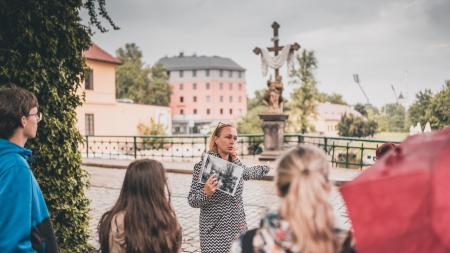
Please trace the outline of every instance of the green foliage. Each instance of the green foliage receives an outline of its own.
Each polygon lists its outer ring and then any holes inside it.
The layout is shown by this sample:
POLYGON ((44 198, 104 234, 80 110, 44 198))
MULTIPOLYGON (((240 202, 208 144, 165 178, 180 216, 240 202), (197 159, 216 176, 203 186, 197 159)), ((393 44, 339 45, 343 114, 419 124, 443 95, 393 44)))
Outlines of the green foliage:
POLYGON ((406 111, 404 107, 401 104, 397 103, 390 103, 392 104, 387 104, 383 106, 381 110, 384 115, 385 115, 387 119, 388 127, 389 131, 394 132, 401 132, 406 130, 405 124, 406 122, 406 111))
POLYGON ((357 103, 354 107, 354 109, 360 113, 362 115, 366 117, 368 116, 368 112, 365 105, 361 104, 362 103, 357 103))
POLYGON ((450 126, 450 85, 446 84, 448 85, 445 87, 433 97, 429 112, 430 118, 430 123, 432 128, 435 129, 442 128, 450 126))
POLYGON ((78 149, 83 140, 75 126, 76 120, 76 108, 82 104, 82 99, 76 92, 87 70, 82 52, 88 49, 91 43, 91 29, 81 24, 79 12, 84 5, 99 26, 94 3, 99 2, 99 15, 111 21, 105 10, 104 1, 88 0, 85 6, 82 1, 61 1, 53 0, 31 1, 0 1, 0 52, 0 84, 14 83, 36 94, 40 106, 39 110, 45 115, 44 120, 40 122, 37 137, 26 144, 34 153, 31 166, 44 195, 61 252, 84 252, 91 249, 88 243, 89 201, 84 194, 88 185, 88 176, 81 166, 81 157, 78 149))
POLYGON ((319 92, 318 97, 318 101, 324 103, 324 102, 328 102, 334 104, 348 105, 346 101, 343 98, 341 94, 335 93, 328 94, 323 92, 319 92))
POLYGON ((123 48, 119 48, 116 52, 118 58, 122 61, 122 65, 118 66, 116 71, 117 93, 118 98, 128 98, 137 103, 157 105, 168 106, 170 102, 171 89, 168 83, 168 77, 164 68, 162 65, 156 65, 150 68, 145 66, 144 62, 142 60, 142 53, 135 43, 129 43, 123 48))
POLYGON ((292 72, 292 79, 291 83, 297 86, 291 94, 291 100, 287 105, 290 110, 288 111, 289 117, 287 126, 288 132, 299 132, 304 133, 314 131, 314 126, 309 121, 310 118, 316 116, 316 112, 315 108, 318 100, 319 94, 316 85, 317 83, 314 76, 314 71, 317 67, 317 59, 316 59, 313 51, 303 50, 301 56, 297 56, 296 60, 299 65, 299 67, 292 72))
MULTIPOLYGON (((150 118, 149 125, 146 125, 142 123, 139 123, 137 127, 140 135, 157 135, 161 136, 165 135, 165 129, 164 125, 158 122, 157 122, 152 118, 150 118)), ((142 149, 161 149, 163 146, 164 142, 162 138, 147 137, 143 137, 142 149)))
POLYGON ((337 126, 338 128, 338 133, 340 136, 355 137, 362 137, 373 136, 377 130, 378 124, 373 120, 367 120, 361 117, 354 116, 353 114, 344 114, 341 119, 337 126))
POLYGON ((416 101, 409 107, 408 112, 408 125, 415 125, 419 122, 423 127, 426 123, 430 121, 430 108, 432 103, 433 95, 431 91, 432 90, 426 89, 422 91, 419 91, 416 95, 416 101))
POLYGON ((262 128, 261 126, 262 122, 258 115, 262 114, 266 109, 266 107, 263 102, 264 90, 255 91, 255 98, 248 99, 247 108, 247 114, 238 122, 237 127, 239 134, 247 134, 262 133, 262 128))

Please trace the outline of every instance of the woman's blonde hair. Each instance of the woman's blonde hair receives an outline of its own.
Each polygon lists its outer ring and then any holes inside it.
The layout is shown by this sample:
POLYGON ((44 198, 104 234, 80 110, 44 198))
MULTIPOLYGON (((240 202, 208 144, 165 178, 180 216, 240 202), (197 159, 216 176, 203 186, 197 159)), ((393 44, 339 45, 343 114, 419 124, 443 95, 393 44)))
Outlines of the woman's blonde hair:
POLYGON ((216 138, 220 137, 220 135, 222 131, 225 127, 231 127, 235 128, 235 126, 229 123, 225 123, 219 122, 217 126, 213 132, 212 132, 210 137, 209 140, 209 150, 214 152, 217 153, 218 153, 217 146, 215 143, 216 138))
POLYGON ((328 179, 329 169, 329 164, 325 153, 317 146, 307 145, 301 145, 287 152, 280 160, 277 168, 276 185, 282 198, 280 212, 281 217, 289 222, 291 228, 297 245, 300 247, 301 252, 310 253, 320 252, 321 253, 331 253, 337 251, 337 243, 334 234, 334 219, 332 207, 330 203, 330 197, 331 185, 328 179))

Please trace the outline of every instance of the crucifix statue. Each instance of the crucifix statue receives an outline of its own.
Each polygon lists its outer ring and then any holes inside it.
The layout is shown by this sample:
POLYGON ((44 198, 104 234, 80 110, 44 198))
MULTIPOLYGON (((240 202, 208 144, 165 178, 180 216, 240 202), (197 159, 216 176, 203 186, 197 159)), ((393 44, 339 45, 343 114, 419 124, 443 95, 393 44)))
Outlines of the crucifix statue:
POLYGON ((278 30, 280 26, 277 22, 272 23, 273 32, 273 36, 272 40, 274 44, 274 47, 262 48, 257 47, 252 51, 257 55, 261 55, 263 76, 266 76, 268 67, 274 68, 275 74, 275 80, 271 80, 271 77, 267 82, 268 88, 264 96, 264 101, 268 106, 268 113, 283 113, 283 102, 284 100, 282 96, 283 87, 282 78, 279 72, 279 68, 282 67, 285 62, 287 62, 288 68, 293 65, 292 64, 293 53, 299 49, 300 49, 300 45, 297 43, 290 45, 283 46, 279 46, 278 30), (274 52, 274 57, 270 56, 269 52, 274 52))
POLYGON ((263 48, 256 47, 253 51, 256 55, 261 55, 261 60, 263 76, 267 76, 268 66, 275 70, 275 79, 269 78, 267 83, 268 88, 264 96, 264 101, 268 106, 267 112, 259 115, 259 116, 262 121, 262 127, 264 134, 264 152, 259 156, 259 160, 269 161, 277 159, 282 154, 284 135, 284 129, 285 123, 288 118, 288 114, 283 114, 283 102, 284 100, 282 96, 283 88, 282 78, 278 70, 287 62, 288 72, 292 68, 294 52, 301 48, 298 43, 290 44, 283 46, 279 46, 278 30, 280 26, 277 22, 272 23, 273 32, 273 36, 272 40, 274 44, 273 47, 263 48), (270 56, 270 52, 274 52, 274 56, 270 56))

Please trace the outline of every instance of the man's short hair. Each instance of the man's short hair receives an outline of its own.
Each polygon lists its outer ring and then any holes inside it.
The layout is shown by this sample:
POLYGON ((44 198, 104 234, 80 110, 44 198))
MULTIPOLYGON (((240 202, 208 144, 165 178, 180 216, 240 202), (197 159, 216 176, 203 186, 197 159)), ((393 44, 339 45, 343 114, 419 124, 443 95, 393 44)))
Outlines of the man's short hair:
POLYGON ((396 145, 396 144, 389 142, 383 144, 376 149, 376 158, 377 160, 382 158, 385 154, 389 152, 390 150, 395 149, 396 145))
POLYGON ((28 115, 31 109, 38 106, 38 102, 36 96, 29 91, 14 85, 12 85, 6 88, 0 88, 0 138, 8 139, 12 137, 15 131, 18 127, 22 127, 21 122, 21 118, 28 115))

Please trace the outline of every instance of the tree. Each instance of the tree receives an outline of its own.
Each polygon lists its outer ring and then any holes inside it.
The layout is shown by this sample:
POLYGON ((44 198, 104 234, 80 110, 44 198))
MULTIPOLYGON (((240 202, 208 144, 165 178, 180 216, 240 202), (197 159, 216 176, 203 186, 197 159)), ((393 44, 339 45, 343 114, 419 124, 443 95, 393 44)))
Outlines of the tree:
POLYGON ((368 116, 368 112, 367 111, 366 106, 360 103, 357 103, 354 107, 354 109, 360 113, 361 115, 366 117, 368 116))
MULTIPOLYGON (((152 118, 150 118, 149 125, 147 125, 143 123, 139 123, 137 127, 140 135, 158 135, 160 136, 165 135, 165 128, 163 124, 157 122, 152 118)), ((150 138, 143 137, 142 149, 160 149, 162 148, 164 144, 164 140, 162 138, 148 137, 150 138)))
POLYGON ((143 55, 138 46, 134 43, 127 43, 124 48, 119 48, 116 52, 117 57, 122 61, 122 65, 118 66, 116 71, 117 89, 117 94, 118 98, 128 98, 137 103, 168 106, 170 102, 171 89, 168 83, 168 77, 164 68, 162 65, 156 65, 151 68, 145 66, 145 64, 142 60, 143 55))
POLYGON ((320 92, 318 97, 318 101, 324 103, 324 102, 328 102, 334 104, 336 104, 347 105, 347 104, 346 100, 345 102, 341 94, 335 93, 328 94, 323 92, 320 92))
POLYGON ((262 133, 262 128, 261 126, 262 122, 258 115, 262 114, 266 109, 266 107, 263 102, 263 98, 265 90, 256 90, 255 93, 255 97, 248 100, 247 105, 247 114, 243 117, 241 119, 238 123, 237 127, 240 134, 249 134, 262 133))
POLYGON ((431 102, 429 114, 430 116, 430 124, 433 129, 437 129, 446 127, 450 127, 450 85, 445 86, 445 87, 434 96, 431 102))
POLYGON ((396 132, 400 132, 405 131, 406 110, 405 109, 401 104, 397 103, 393 103, 389 104, 386 104, 386 105, 382 107, 382 112, 387 118, 389 131, 396 132))
POLYGON ((433 95, 430 89, 426 89, 422 91, 419 91, 416 95, 416 101, 412 104, 408 110, 408 125, 416 125, 419 121, 422 126, 425 126, 426 123, 430 121, 430 108, 432 103, 433 95))
POLYGON ((297 56, 296 60, 299 66, 298 69, 293 70, 291 84, 297 85, 298 87, 294 89, 291 95, 291 100, 288 104, 289 109, 289 119, 287 128, 292 132, 299 132, 304 133, 314 131, 314 126, 309 121, 310 118, 316 116, 316 104, 318 100, 319 93, 316 86, 317 83, 314 76, 314 70, 317 69, 317 59, 316 59, 313 51, 303 50, 301 56, 297 56))
POLYGON ((150 80, 149 87, 147 87, 148 93, 149 95, 148 100, 144 99, 144 103, 157 105, 168 106, 170 102, 171 88, 168 82, 168 77, 165 70, 163 65, 159 64, 153 66, 150 70, 150 80))
POLYGON ((344 114, 341 119, 337 126, 338 128, 338 133, 340 136, 357 137, 362 137, 373 136, 377 129, 378 123, 372 120, 367 120, 361 117, 356 116, 352 114, 344 114))
POLYGON ((6 0, 0 2, 0 84, 13 83, 36 94, 39 104, 39 109, 45 116, 38 129, 37 137, 27 142, 27 147, 33 150, 34 154, 31 163, 31 167, 45 198, 61 252, 85 252, 91 249, 88 243, 89 201, 85 195, 88 179, 87 173, 81 166, 81 157, 78 149, 83 140, 75 126, 76 120, 76 108, 82 104, 82 99, 77 92, 88 70, 82 53, 91 45, 91 29, 80 23, 79 10, 84 7, 88 9, 91 23, 104 30, 97 17, 97 7, 101 16, 107 19, 113 28, 117 28, 106 13, 104 1, 88 0, 84 5, 82 1, 60 1, 52 0, 32 1, 28 0, 22 1, 6 0))

